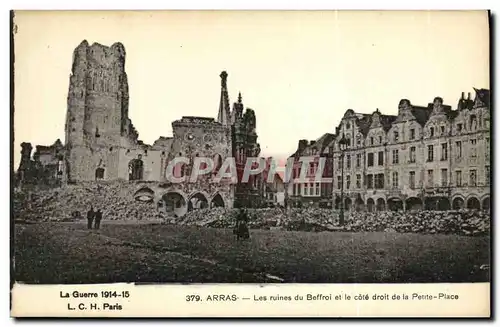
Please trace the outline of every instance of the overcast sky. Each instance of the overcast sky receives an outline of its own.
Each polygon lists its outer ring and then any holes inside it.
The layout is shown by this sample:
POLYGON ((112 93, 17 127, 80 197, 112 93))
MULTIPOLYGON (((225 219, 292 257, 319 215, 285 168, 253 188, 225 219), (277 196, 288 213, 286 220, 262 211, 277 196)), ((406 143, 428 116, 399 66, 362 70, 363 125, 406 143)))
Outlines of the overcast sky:
POLYGON ((58 137, 64 142, 66 103, 73 50, 83 39, 109 46, 118 41, 124 43, 130 94, 129 114, 143 141, 151 144, 160 136, 171 136, 171 122, 184 115, 193 116, 217 117, 220 93, 220 71, 227 70, 231 106, 241 90, 245 106, 255 110, 262 155, 287 156, 295 151, 299 139, 315 139, 327 132, 333 133, 345 111, 350 108, 363 113, 372 113, 377 107, 385 114, 396 114, 399 100, 406 97, 414 104, 425 105, 437 96, 441 96, 445 103, 455 107, 461 92, 473 92, 473 88, 489 88, 489 52, 488 21, 486 12, 242 12, 75 12, 17 13, 15 43, 15 169, 19 163, 21 141, 50 146, 58 137))

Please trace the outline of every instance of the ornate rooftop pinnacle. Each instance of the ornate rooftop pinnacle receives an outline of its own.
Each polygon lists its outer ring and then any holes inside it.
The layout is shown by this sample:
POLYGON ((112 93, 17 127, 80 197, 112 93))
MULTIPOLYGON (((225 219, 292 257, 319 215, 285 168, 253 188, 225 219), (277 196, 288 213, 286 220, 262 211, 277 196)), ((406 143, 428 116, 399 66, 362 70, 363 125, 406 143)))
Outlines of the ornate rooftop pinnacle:
POLYGON ((224 125, 229 125, 230 123, 230 113, 229 98, 227 88, 227 77, 228 75, 226 71, 222 71, 220 75, 221 79, 221 95, 220 99, 219 110, 217 120, 220 123, 224 125))
POLYGON ((221 86, 226 87, 227 85, 227 79, 228 75, 226 71, 222 71, 220 75, 221 79, 221 86))
POLYGON ((242 103, 242 99, 241 92, 239 92, 238 99, 238 103, 242 104, 240 103, 242 103))

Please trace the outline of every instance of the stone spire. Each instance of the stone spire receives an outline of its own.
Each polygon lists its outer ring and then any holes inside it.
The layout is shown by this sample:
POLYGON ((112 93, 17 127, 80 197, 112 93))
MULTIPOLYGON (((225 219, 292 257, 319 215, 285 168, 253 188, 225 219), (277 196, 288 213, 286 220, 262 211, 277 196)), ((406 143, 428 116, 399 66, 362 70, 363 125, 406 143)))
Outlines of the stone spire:
POLYGON ((224 71, 220 74, 221 80, 221 93, 219 109, 217 120, 220 123, 224 125, 229 125, 230 123, 230 108, 227 87, 227 78, 228 74, 224 71))
POLYGON ((233 104, 233 109, 231 113, 231 123, 234 124, 239 120, 242 118, 244 106, 243 107, 241 92, 239 92, 238 97, 238 101, 234 103, 233 104))

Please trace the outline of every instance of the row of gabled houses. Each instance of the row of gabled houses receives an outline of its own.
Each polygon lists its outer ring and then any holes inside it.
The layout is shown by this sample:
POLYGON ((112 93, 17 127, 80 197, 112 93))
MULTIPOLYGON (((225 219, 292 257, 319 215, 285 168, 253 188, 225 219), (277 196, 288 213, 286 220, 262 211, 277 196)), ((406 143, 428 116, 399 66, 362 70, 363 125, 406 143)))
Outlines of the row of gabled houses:
POLYGON ((371 114, 358 113, 350 109, 346 111, 334 133, 326 133, 314 141, 300 140, 296 151, 291 156, 294 160, 292 177, 286 185, 286 199, 290 206, 318 206, 340 209, 342 198, 345 210, 365 210, 369 211, 422 209, 441 210, 466 208, 490 209, 491 174, 490 119, 490 91, 485 89, 475 89, 474 100, 463 93, 455 109, 443 103, 443 99, 437 97, 426 106, 413 105, 409 100, 403 99, 399 102, 397 114, 393 115, 384 114, 377 109, 371 114), (304 156, 311 156, 315 159, 307 166, 306 180, 297 180, 303 168, 299 158, 304 156), (322 180, 314 180, 321 157, 325 161, 322 180), (344 137, 346 150, 341 150, 340 141, 344 137))

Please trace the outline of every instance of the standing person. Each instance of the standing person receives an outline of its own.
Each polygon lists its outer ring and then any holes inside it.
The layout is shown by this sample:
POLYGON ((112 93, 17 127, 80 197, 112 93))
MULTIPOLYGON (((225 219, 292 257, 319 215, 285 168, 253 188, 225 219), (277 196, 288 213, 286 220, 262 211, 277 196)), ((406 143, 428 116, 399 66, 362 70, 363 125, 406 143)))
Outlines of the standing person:
POLYGON ((246 210, 245 208, 242 212, 242 216, 240 217, 240 221, 238 227, 238 240, 239 238, 248 239, 249 237, 249 233, 248 222, 249 218, 246 210))
POLYGON ((233 229, 233 234, 237 236, 237 240, 239 238, 238 235, 238 227, 240 218, 241 210, 241 208, 236 215, 235 220, 236 218, 235 227, 233 229))
POLYGON ((242 222, 244 218, 244 213, 243 208, 240 208, 238 213, 236 217, 236 225, 233 231, 234 234, 236 234, 237 238, 238 241, 240 237, 240 225, 242 222))
POLYGON ((87 213, 88 227, 88 229, 92 229, 92 225, 95 215, 95 213, 92 206, 91 207, 90 209, 87 213))
POLYGON ((103 214, 101 210, 102 209, 98 209, 95 216, 95 229, 99 229, 100 228, 100 224, 103 216, 103 214))

